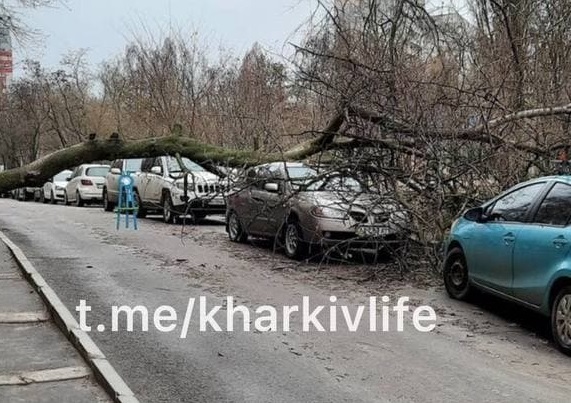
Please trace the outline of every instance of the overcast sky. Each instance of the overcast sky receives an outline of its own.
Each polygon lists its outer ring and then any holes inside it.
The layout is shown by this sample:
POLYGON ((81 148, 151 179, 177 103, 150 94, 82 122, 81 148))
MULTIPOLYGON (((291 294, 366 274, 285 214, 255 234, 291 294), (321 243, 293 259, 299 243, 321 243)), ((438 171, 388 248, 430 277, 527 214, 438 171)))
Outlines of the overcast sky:
MULTIPOLYGON (((29 26, 40 31, 42 35, 38 40, 23 47, 14 44, 15 76, 21 75, 21 61, 27 58, 38 60, 46 67, 55 67, 65 53, 75 50, 88 48, 89 62, 95 67, 105 60, 119 55, 135 34, 142 31, 144 25, 156 35, 161 31, 168 33, 169 26, 187 33, 197 30, 201 36, 212 47, 212 56, 216 55, 219 47, 231 50, 235 55, 241 56, 256 42, 260 43, 263 47, 278 54, 291 54, 292 50, 286 43, 297 38, 291 35, 309 18, 316 4, 316 0, 62 0, 63 6, 25 11, 21 16, 29 26)), ((466 0, 427 0, 430 7, 454 3, 462 9, 466 0)), ((297 39, 302 34, 298 32, 297 39)))
POLYGON ((29 26, 41 30, 42 36, 36 43, 21 47, 15 44, 15 64, 17 76, 23 59, 28 58, 39 60, 47 67, 56 66, 66 52, 83 48, 89 49, 89 61, 95 65, 122 52, 126 44, 143 25, 155 32, 166 30, 171 26, 189 33, 196 29, 204 39, 216 49, 221 46, 241 55, 257 41, 264 47, 281 54, 287 40, 309 16, 314 2, 310 0, 67 0, 66 6, 25 11, 25 20, 29 26))

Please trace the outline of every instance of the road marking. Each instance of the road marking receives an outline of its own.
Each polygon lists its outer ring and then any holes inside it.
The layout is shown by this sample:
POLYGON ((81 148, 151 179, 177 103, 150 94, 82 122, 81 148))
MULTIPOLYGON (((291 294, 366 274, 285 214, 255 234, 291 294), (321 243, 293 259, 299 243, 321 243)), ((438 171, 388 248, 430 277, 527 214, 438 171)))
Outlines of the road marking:
POLYGON ((64 368, 32 371, 24 371, 19 373, 6 375, 0 375, 0 386, 28 385, 34 383, 40 383, 78 379, 87 377, 91 375, 91 370, 87 367, 62 367, 64 368))
POLYGON ((50 320, 50 316, 48 312, 44 311, 39 312, 31 312, 9 313, 4 313, 0 312, 0 324, 10 324, 33 323, 45 322, 50 320))

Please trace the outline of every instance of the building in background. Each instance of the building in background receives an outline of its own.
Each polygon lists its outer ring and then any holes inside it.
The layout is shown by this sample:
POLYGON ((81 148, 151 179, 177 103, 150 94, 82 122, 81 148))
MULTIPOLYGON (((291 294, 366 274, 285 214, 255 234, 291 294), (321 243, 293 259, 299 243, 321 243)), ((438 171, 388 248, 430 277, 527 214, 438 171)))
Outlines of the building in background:
POLYGON ((0 16, 0 94, 5 94, 11 79, 13 71, 13 64, 12 45, 10 29, 10 21, 8 16, 0 16))

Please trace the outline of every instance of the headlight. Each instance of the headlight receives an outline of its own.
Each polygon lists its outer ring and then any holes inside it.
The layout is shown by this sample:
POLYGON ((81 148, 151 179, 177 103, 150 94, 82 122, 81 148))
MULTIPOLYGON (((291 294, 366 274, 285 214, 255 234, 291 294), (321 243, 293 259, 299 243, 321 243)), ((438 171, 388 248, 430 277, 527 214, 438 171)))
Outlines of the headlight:
POLYGON ((311 214, 317 217, 323 218, 343 220, 347 218, 347 213, 345 210, 334 208, 321 206, 317 206, 311 209, 311 214))
MULTIPOLYGON (((184 191, 185 187, 184 186, 184 182, 176 182, 176 187, 181 190, 184 191)), ((191 183, 189 182, 187 187, 190 192, 194 191, 195 187, 194 183, 191 183)))

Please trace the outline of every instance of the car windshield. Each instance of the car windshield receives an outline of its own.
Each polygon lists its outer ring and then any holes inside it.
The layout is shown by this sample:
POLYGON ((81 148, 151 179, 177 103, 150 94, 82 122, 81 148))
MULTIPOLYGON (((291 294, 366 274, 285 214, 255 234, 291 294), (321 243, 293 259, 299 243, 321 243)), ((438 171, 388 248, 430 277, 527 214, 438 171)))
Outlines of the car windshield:
POLYGON ((363 187, 360 182, 355 179, 351 177, 331 176, 309 183, 304 190, 309 191, 329 191, 346 192, 359 193, 364 192, 363 187))
POLYGON ((328 191, 351 192, 359 193, 364 191, 362 184, 357 180, 351 177, 337 175, 333 175, 323 178, 318 178, 319 174, 315 169, 305 166, 301 166, 297 167, 287 167, 288 174, 293 186, 296 190, 313 191, 328 191))
POLYGON ((53 181, 56 182, 65 182, 67 178, 71 175, 71 171, 66 170, 61 172, 55 176, 54 175, 53 181))
POLYGON ((91 167, 86 169, 85 176, 94 177, 105 177, 111 168, 106 166, 105 167, 101 166, 103 167, 91 167))
POLYGON ((317 171, 309 167, 305 166, 297 166, 295 167, 287 167, 288 177, 289 175, 290 180, 295 181, 305 181, 312 178, 316 177, 318 175, 317 171))
MULTIPOLYGON (((175 157, 167 157, 167 165, 169 173, 178 173, 183 172, 178 161, 175 157)), ((201 166, 187 158, 181 158, 182 161, 185 167, 192 172, 203 172, 206 170, 201 166)))

